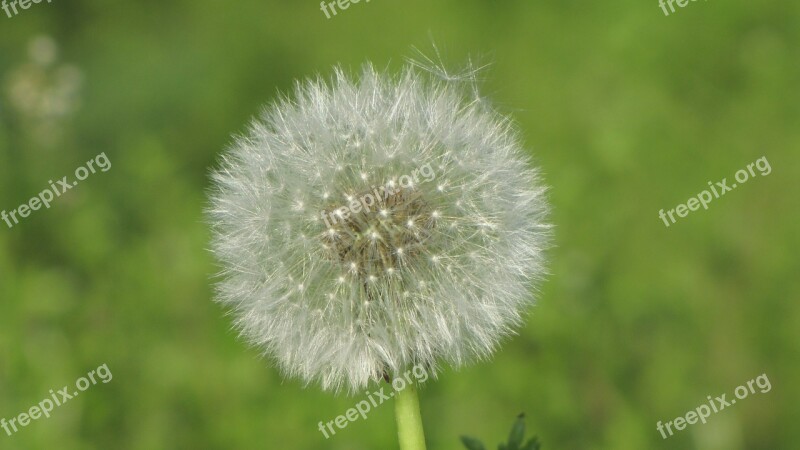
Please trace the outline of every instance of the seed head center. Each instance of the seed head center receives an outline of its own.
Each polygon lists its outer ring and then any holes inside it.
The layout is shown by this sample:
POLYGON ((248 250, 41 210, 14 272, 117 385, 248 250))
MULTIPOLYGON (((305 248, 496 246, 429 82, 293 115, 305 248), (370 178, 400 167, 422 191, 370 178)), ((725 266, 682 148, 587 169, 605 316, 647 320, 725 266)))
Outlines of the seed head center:
POLYGON ((355 211, 349 207, 329 210, 325 212, 331 221, 330 226, 321 236, 329 258, 341 264, 343 268, 366 279, 373 279, 377 276, 390 275, 402 269, 423 250, 425 243, 430 238, 436 220, 429 205, 418 190, 401 188, 392 192, 386 191, 377 196, 370 193, 354 197, 361 200, 360 207, 355 211), (373 199, 370 205, 365 199, 373 199))

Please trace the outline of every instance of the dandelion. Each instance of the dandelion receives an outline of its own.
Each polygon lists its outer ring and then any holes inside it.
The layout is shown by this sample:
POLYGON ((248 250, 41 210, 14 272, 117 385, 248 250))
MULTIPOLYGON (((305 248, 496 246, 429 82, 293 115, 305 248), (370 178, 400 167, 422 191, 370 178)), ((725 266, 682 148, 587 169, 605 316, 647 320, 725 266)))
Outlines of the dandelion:
MULTIPOLYGON (((512 333, 533 301, 531 290, 544 273, 543 252, 548 242, 545 191, 537 171, 530 166, 513 125, 474 93, 475 83, 467 77, 438 77, 410 66, 394 77, 366 65, 358 78, 337 69, 331 81, 316 79, 298 83, 293 95, 272 104, 226 152, 215 174, 209 217, 213 227, 213 251, 223 268, 217 301, 230 308, 238 330, 289 375, 328 390, 358 392, 382 378, 391 379, 413 365, 422 365, 433 373, 444 364, 456 367, 489 357, 502 339, 512 333)), ((398 398, 397 404, 417 409, 416 393, 413 398, 398 398)), ((408 411, 398 408, 398 424, 403 429, 408 411)), ((418 412, 411 411, 410 423, 419 423, 418 412)))

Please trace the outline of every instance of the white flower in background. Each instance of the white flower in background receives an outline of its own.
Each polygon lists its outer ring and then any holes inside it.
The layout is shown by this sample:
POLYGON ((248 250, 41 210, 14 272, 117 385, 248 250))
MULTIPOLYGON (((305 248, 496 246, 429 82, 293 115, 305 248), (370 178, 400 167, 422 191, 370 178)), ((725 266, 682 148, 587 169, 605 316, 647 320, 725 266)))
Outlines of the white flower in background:
POLYGON ((231 308, 239 331, 278 363, 288 375, 319 382, 324 389, 359 391, 373 380, 394 375, 417 363, 434 371, 442 361, 457 366, 490 356, 502 338, 512 332, 533 300, 532 284, 543 275, 543 252, 548 242, 545 193, 535 169, 530 168, 518 137, 509 121, 472 96, 475 84, 464 79, 440 79, 410 68, 394 78, 367 65, 357 80, 337 70, 332 81, 315 80, 298 83, 293 98, 285 98, 272 105, 227 152, 215 174, 209 216, 214 229, 213 250, 223 267, 223 280, 218 287, 218 301, 231 308))
POLYGON ((77 67, 67 64, 57 64, 58 56, 58 47, 54 40, 47 36, 37 36, 28 43, 28 61, 14 69, 7 77, 6 91, 10 105, 28 127, 32 127, 31 134, 48 144, 52 143, 60 132, 60 121, 79 108, 80 92, 83 81, 83 74, 77 67))

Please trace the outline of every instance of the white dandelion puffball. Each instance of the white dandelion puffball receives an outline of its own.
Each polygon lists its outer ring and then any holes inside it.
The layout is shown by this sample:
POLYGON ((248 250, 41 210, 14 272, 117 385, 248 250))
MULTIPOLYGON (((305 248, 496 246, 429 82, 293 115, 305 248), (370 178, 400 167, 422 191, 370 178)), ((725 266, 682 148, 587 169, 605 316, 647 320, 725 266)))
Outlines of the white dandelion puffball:
POLYGON ((543 252, 548 245, 547 204, 537 170, 531 168, 513 125, 476 96, 474 80, 438 77, 409 66, 399 75, 389 75, 366 65, 358 78, 337 69, 331 81, 317 79, 298 83, 293 96, 273 103, 226 152, 213 176, 214 183, 208 214, 213 230, 212 250, 223 268, 217 298, 233 315, 237 329, 290 376, 321 384, 323 389, 361 391, 370 383, 420 364, 434 373, 442 362, 456 367, 491 355, 501 339, 512 332, 533 300, 534 283, 544 274, 543 252))

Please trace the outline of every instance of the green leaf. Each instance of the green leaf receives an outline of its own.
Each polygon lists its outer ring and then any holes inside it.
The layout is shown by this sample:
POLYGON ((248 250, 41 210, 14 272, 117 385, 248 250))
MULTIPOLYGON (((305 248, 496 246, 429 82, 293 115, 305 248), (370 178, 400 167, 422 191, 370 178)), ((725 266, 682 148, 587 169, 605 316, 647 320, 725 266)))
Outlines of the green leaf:
POLYGON ((468 450, 485 450, 484 445, 477 439, 466 436, 460 436, 461 441, 468 450))
MULTIPOLYGON (((524 412, 516 417, 517 418, 511 429, 507 443, 500 443, 497 450, 541 450, 541 445, 537 437, 533 437, 523 445, 525 431, 524 412)), ((484 445, 476 439, 465 436, 461 436, 461 440, 468 450, 485 450, 484 445)))
POLYGON ((539 450, 541 449, 541 445, 538 440, 538 437, 533 437, 519 450, 539 450))
POLYGON ((524 418, 524 414, 520 414, 511 429, 508 440, 507 450, 518 450, 523 441, 524 437, 525 429, 524 418))

